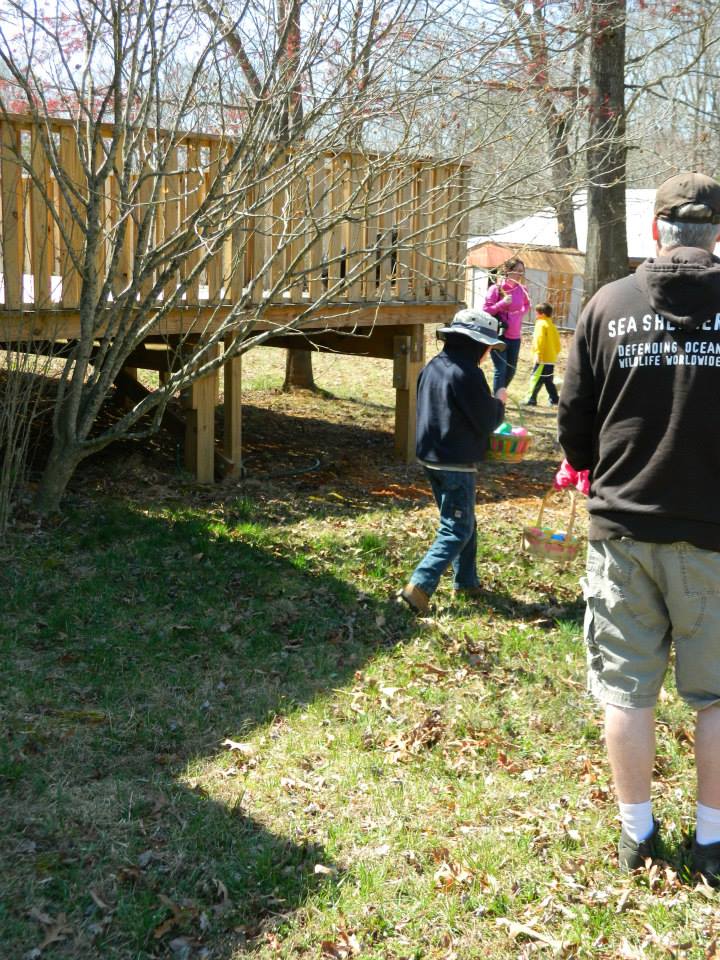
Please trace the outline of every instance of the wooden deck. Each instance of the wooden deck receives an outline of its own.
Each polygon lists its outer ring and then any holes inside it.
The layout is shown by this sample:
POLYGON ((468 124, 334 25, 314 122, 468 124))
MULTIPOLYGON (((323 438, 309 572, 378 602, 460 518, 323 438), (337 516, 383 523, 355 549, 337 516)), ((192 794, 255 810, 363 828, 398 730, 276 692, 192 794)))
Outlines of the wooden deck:
POLYGON ((122 374, 115 381, 127 391, 139 368, 159 371, 160 386, 181 369, 188 348, 204 342, 215 368, 183 390, 186 413, 186 462, 202 482, 213 480, 218 462, 229 472, 241 470, 242 346, 251 337, 268 346, 318 350, 391 360, 396 399, 395 444, 399 456, 409 460, 414 454, 415 381, 424 361, 424 325, 446 323, 461 303, 464 254, 466 168, 422 160, 410 162, 350 153, 324 154, 301 166, 290 151, 279 151, 264 179, 267 190, 259 200, 257 183, 250 188, 233 220, 224 199, 240 195, 239 175, 231 162, 230 140, 186 134, 164 147, 164 163, 143 180, 143 165, 158 147, 124 167, 114 162, 100 177, 115 130, 107 128, 97 158, 80 147, 73 123, 60 119, 41 129, 25 117, 0 122, 0 220, 2 228, 2 282, 0 288, 0 345, 11 343, 32 353, 103 342, 111 349, 130 336, 133 348, 122 354, 122 374), (214 418, 220 368, 224 374, 224 437, 215 438, 214 418), (172 260, 171 252, 182 247, 183 255, 172 260))

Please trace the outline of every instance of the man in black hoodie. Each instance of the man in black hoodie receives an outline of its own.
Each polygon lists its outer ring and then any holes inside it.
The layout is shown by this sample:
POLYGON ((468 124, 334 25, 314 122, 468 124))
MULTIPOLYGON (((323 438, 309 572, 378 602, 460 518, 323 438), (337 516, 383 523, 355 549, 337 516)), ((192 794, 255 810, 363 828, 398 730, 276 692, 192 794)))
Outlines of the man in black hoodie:
POLYGON ((494 398, 479 365, 492 349, 503 350, 498 319, 481 311, 465 309, 456 314, 450 326, 438 330, 438 337, 445 341, 443 349, 423 369, 418 380, 416 452, 428 478, 440 513, 440 524, 436 538, 399 596, 414 612, 423 614, 428 611, 430 598, 447 566, 452 566, 455 591, 472 595, 480 590, 476 569, 477 540, 475 514, 476 471, 478 462, 485 458, 489 435, 503 420, 507 389, 499 388, 494 398))
POLYGON ((587 575, 583 585, 587 603, 585 633, 588 650, 589 689, 605 706, 606 743, 621 812, 622 828, 618 850, 620 867, 633 870, 654 854, 659 830, 651 810, 651 782, 655 753, 654 709, 674 643, 678 694, 697 712, 695 747, 698 787, 693 866, 714 883, 720 883, 720 495, 720 439, 720 260, 712 254, 720 234, 720 183, 700 173, 681 173, 657 188, 653 225, 658 257, 644 261, 633 275, 606 285, 590 300, 581 317, 570 352, 559 405, 559 437, 567 459, 576 470, 591 470, 590 517, 587 575))

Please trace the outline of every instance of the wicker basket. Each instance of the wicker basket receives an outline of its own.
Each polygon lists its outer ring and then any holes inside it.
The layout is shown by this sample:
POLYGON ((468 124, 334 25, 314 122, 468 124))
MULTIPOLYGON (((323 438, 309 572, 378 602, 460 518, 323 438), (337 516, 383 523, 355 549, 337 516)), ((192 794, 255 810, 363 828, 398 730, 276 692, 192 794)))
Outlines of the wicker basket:
POLYGON ((582 541, 573 534, 573 530, 576 516, 576 502, 577 494, 574 489, 567 491, 570 501, 570 513, 567 530, 563 532, 554 531, 548 528, 543 528, 543 516, 550 498, 556 491, 551 487, 543 498, 540 505, 536 525, 523 527, 522 544, 522 549, 542 558, 547 559, 560 563, 567 563, 575 559, 582 541))
POLYGON ((509 434, 500 434, 492 433, 489 437, 489 444, 487 455, 488 460, 516 463, 521 461, 529 449, 531 444, 532 438, 531 434, 520 436, 509 434))

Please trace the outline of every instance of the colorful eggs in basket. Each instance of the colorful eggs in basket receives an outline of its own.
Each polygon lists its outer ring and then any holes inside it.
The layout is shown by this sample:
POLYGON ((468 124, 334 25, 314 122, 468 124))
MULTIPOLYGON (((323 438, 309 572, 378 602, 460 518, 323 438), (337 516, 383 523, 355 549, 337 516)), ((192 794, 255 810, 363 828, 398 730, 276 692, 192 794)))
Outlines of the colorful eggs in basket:
POLYGON ((527 531, 539 539, 560 542, 565 542, 567 534, 564 531, 556 530, 550 527, 530 527, 527 531))
POLYGON ((531 443, 531 436, 525 428, 521 426, 513 427, 509 422, 505 421, 489 436, 487 458, 491 460, 509 462, 518 462, 522 460, 531 443))

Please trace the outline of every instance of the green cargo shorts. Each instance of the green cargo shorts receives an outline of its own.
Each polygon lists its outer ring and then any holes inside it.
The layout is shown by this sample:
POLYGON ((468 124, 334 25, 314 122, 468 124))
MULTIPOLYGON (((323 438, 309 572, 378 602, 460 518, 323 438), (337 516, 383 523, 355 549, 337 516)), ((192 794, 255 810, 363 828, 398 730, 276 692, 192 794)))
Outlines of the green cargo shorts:
POLYGON ((675 649, 675 670, 678 693, 690 706, 700 710, 720 701, 720 552, 704 550, 684 542, 657 544, 623 539, 589 541, 586 576, 582 583, 586 602, 585 633, 588 655, 588 691, 602 702, 622 707, 652 707, 655 703, 667 670, 672 643, 675 649))

